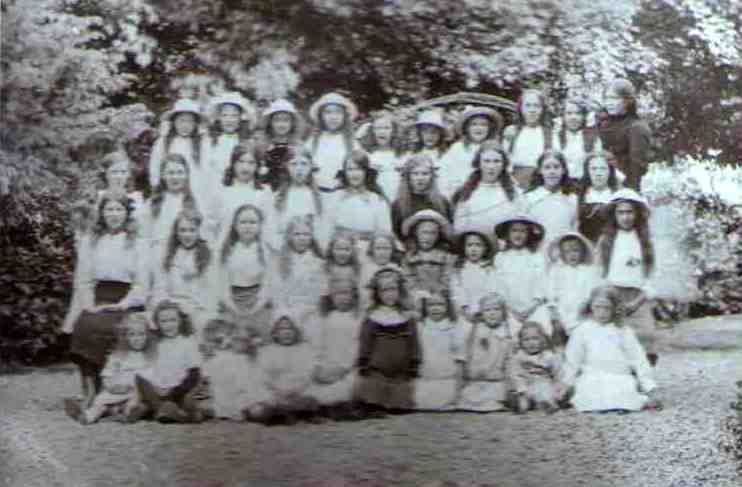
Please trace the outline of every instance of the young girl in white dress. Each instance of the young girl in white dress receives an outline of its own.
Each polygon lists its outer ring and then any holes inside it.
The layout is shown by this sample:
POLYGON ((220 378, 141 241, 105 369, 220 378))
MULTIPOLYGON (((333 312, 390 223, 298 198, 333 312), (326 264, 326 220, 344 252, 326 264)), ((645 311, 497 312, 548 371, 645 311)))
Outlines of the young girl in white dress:
POLYGON ((555 138, 553 147, 563 154, 566 160, 570 177, 576 180, 582 179, 585 158, 589 153, 602 151, 602 145, 598 132, 593 128, 587 127, 587 109, 584 103, 578 99, 572 98, 565 102, 562 114, 562 125, 560 130, 554 134, 555 138))
POLYGON ((436 109, 420 112, 413 126, 415 143, 412 149, 413 155, 423 155, 429 158, 435 168, 439 168, 441 160, 445 154, 448 147, 447 136, 448 129, 443 119, 443 115, 441 111, 436 109))
POLYGON ((480 299, 478 312, 467 344, 468 348, 464 377, 464 383, 456 409, 470 411, 489 412, 506 410, 509 392, 506 366, 514 350, 514 337, 518 331, 513 330, 513 320, 509 319, 509 312, 504 298, 496 293, 491 293, 480 299))
POLYGON ((455 228, 478 228, 482 231, 489 233, 493 223, 518 212, 522 202, 520 190, 515 187, 510 173, 510 163, 506 153, 496 141, 484 141, 473 159, 473 171, 464 185, 456 191, 453 197, 453 203, 455 207, 454 224, 455 228))
POLYGON ((607 220, 608 213, 602 209, 612 200, 614 193, 618 190, 620 185, 615 167, 609 163, 609 155, 603 151, 589 154, 585 159, 582 177, 578 193, 578 230, 592 242, 596 243, 607 220))
POLYGON ((495 249, 494 244, 490 236, 482 232, 477 228, 464 228, 457 230, 455 250, 457 256, 451 276, 451 294, 456 314, 471 320, 477 311, 479 300, 485 295, 494 290, 494 263, 495 249))
POLYGON ((576 329, 568 342, 565 354, 565 362, 561 379, 560 392, 566 395, 569 388, 573 388, 571 402, 577 411, 636 411, 644 409, 660 409, 662 404, 655 398, 656 384, 653 375, 653 370, 646 358, 644 350, 634 330, 623 323, 620 310, 624 300, 611 285, 595 288, 582 312, 586 321, 576 329))
POLYGON ((463 370, 467 355, 467 346, 473 325, 467 321, 457 319, 449 294, 444 290, 439 293, 429 295, 422 300, 422 318, 418 325, 418 333, 422 355, 419 378, 415 382, 415 408, 421 410, 451 410, 455 408, 463 385, 463 370))
POLYGON ((274 192, 289 180, 288 163, 292 153, 301 145, 305 131, 303 118, 292 103, 284 99, 279 99, 272 102, 262 114, 261 128, 265 139, 261 145, 261 158, 266 169, 265 173, 260 181, 266 183, 274 192))
POLYGON ((225 92, 213 98, 209 104, 209 110, 212 122, 210 137, 209 163, 217 175, 222 175, 230 163, 233 151, 238 144, 246 142, 250 138, 250 134, 254 121, 254 111, 249 102, 239 92, 225 92))
POLYGON ((353 280, 357 282, 362 274, 362 264, 356 242, 353 234, 346 231, 339 230, 335 232, 328 245, 326 253, 325 268, 325 272, 329 280, 337 278, 353 280))
POLYGON ((358 114, 357 107, 351 100, 344 96, 334 92, 323 95, 310 107, 309 116, 315 128, 315 133, 307 141, 305 145, 318 169, 315 182, 322 191, 333 191, 337 186, 337 173, 342 169, 343 163, 355 147, 353 123, 358 114))
POLYGON ((450 197, 466 183, 470 176, 473 169, 473 160, 483 142, 490 140, 500 143, 503 124, 503 119, 497 111, 484 107, 469 107, 461 114, 456 124, 456 133, 459 140, 452 145, 441 160, 440 185, 443 194, 450 197))
POLYGON ((552 149, 553 138, 552 131, 546 119, 546 106, 544 94, 536 90, 524 90, 518 102, 518 112, 520 119, 518 124, 509 126, 504 131, 503 138, 509 154, 513 170, 513 176, 520 188, 526 190, 531 180, 532 174, 536 171, 538 158, 545 152, 552 149))
POLYGON ((548 243, 552 238, 563 233, 577 229, 577 197, 567 169, 567 164, 563 155, 557 152, 547 151, 538 158, 536 171, 533 176, 529 190, 523 195, 526 212, 538 219, 544 227, 545 234, 544 241, 548 243))
POLYGON ((360 140, 360 144, 368 154, 370 165, 377 173, 377 181, 387 201, 392 202, 397 196, 400 179, 401 161, 403 146, 399 125, 391 113, 383 112, 374 117, 366 134, 360 140))
POLYGON ((555 413, 559 408, 559 379, 561 371, 561 358, 559 353, 555 352, 549 338, 544 332, 540 324, 533 322, 525 322, 518 333, 518 347, 507 363, 508 377, 513 395, 512 405, 518 413, 524 413, 533 409, 544 410, 548 413, 555 413))

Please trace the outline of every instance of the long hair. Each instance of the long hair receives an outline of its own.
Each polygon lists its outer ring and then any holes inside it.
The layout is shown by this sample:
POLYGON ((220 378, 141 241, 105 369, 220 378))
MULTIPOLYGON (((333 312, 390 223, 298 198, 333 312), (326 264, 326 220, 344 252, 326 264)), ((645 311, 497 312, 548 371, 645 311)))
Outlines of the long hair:
POLYGON ((103 214, 106 205, 110 202, 114 202, 123 206, 126 212, 126 217, 123 228, 126 233, 126 245, 128 249, 133 246, 136 240, 137 234, 137 226, 133 216, 134 208, 133 201, 125 194, 121 192, 105 192, 100 199, 97 208, 97 216, 95 225, 92 234, 92 245, 96 246, 99 240, 102 236, 110 231, 105 221, 103 214))
POLYGON ((360 144, 367 152, 372 153, 377 150, 381 149, 373 128, 373 124, 377 121, 386 119, 390 120, 392 127, 392 133, 390 139, 389 147, 397 157, 402 154, 403 144, 402 136, 400 132, 400 128, 398 123, 391 114, 392 113, 384 112, 373 118, 369 129, 359 140, 360 144))
POLYGON ((375 257, 374 252, 374 244, 377 239, 382 239, 387 241, 390 245, 392 249, 391 260, 390 258, 391 263, 398 264, 401 262, 401 253, 396 245, 396 238, 393 233, 385 232, 377 232, 371 239, 367 249, 366 255, 370 261, 374 261, 375 257))
POLYGON ((446 252, 450 252, 450 243, 439 223, 433 220, 421 220, 415 223, 410 230, 408 235, 405 241, 406 255, 408 258, 417 254, 419 250, 416 233, 419 226, 425 222, 431 222, 436 224, 439 230, 439 235, 438 239, 431 250, 441 250, 446 252))
POLYGON ((537 161, 537 168, 532 176, 527 193, 544 186, 544 179, 541 171, 544 163, 549 159, 553 159, 557 160, 562 168, 563 172, 559 185, 560 192, 565 195, 571 194, 575 192, 570 177, 566 159, 560 151, 547 150, 540 155, 537 161))
MULTIPOLYGON (((235 106, 240 110, 240 116, 241 116, 236 133, 241 143, 250 139, 251 135, 251 129, 249 121, 242 119, 244 112, 242 107, 232 104, 230 105, 235 106)), ((211 141, 214 145, 218 142, 219 136, 224 133, 219 116, 221 113, 222 107, 226 104, 221 104, 216 111, 217 116, 214 122, 210 125, 209 130, 211 141)))
POLYGON ((649 277, 654 268, 655 262, 654 250, 651 239, 647 216, 645 210, 641 204, 637 202, 628 200, 621 200, 616 203, 610 205, 610 212, 609 217, 604 227, 598 243, 602 268, 602 274, 605 278, 609 272, 616 236, 619 229, 616 218, 616 210, 618 203, 630 203, 634 209, 635 217, 634 229, 638 237, 641 249, 643 273, 644 277, 649 277))
POLYGON ((258 149, 255 144, 248 142, 242 142, 234 147, 230 159, 230 164, 225 170, 223 181, 223 186, 232 186, 234 182, 236 172, 234 167, 244 156, 248 156, 256 163, 256 172, 253 178, 253 185, 256 190, 262 190, 262 185, 259 180, 260 156, 258 149))
MULTIPOLYGON (((286 202, 290 189, 294 184, 290 177, 289 180, 283 182, 276 192, 275 200, 274 204, 275 208, 278 212, 283 213, 286 209, 286 202)), ((315 208, 315 213, 322 216, 323 207, 320 192, 314 180, 313 171, 309 176, 307 184, 311 191, 315 208)), ((294 160, 305 160, 311 163, 312 159, 311 155, 304 149, 291 151, 291 156, 289 159, 289 164, 294 160)))
POLYGON ((552 351, 554 350, 554 345, 551 337, 547 335, 543 327, 538 322, 530 321, 526 321, 522 326, 518 333, 518 347, 522 350, 522 342, 525 331, 530 330, 536 330, 541 337, 543 338, 544 342, 544 349, 552 351))
POLYGON ((164 299, 157 304, 152 314, 152 322, 160 336, 162 336, 161 330, 159 324, 159 314, 163 311, 169 309, 176 310, 179 316, 180 320, 179 334, 187 337, 193 335, 194 331, 194 327, 190 315, 184 311, 180 305, 175 301, 164 299))
POLYGON ((466 240, 469 236, 474 235, 478 236, 482 241, 485 247, 485 251, 481 260, 485 266, 492 266, 496 250, 495 246, 491 240, 482 232, 473 230, 460 236, 457 242, 458 244, 455 249, 456 259, 454 267, 461 269, 467 261, 465 254, 466 240))
MULTIPOLYGON (((195 166, 200 168, 201 162, 201 154, 202 144, 204 143, 202 135, 199 130, 199 126, 201 122, 201 117, 196 115, 196 122, 192 134, 188 137, 191 142, 191 155, 195 166)), ((164 153, 169 154, 173 142, 177 134, 175 127, 175 119, 181 114, 175 114, 172 118, 171 123, 172 121, 171 127, 168 133, 165 137, 164 146, 164 153)))
POLYGON ((446 130, 443 128, 435 125, 425 124, 414 126, 415 134, 415 141, 413 145, 413 153, 417 154, 425 149, 422 137, 422 125, 428 125, 436 128, 439 132, 439 140, 437 146, 435 147, 438 153, 438 157, 443 156, 449 147, 448 141, 446 140, 447 136, 446 130))
POLYGON ((482 155, 486 152, 495 152, 499 154, 503 162, 503 167, 498 179, 499 184, 505 193, 509 201, 513 201, 515 197, 515 190, 512 178, 509 171, 511 163, 507 153, 500 144, 492 140, 486 140, 477 151, 472 162, 473 170, 466 182, 454 194, 452 201, 454 205, 468 201, 472 195, 478 188, 481 182, 481 163, 482 155))
POLYGON ((186 175, 186 188, 183 203, 184 208, 196 209, 196 202, 191 190, 190 177, 190 170, 186 160, 182 155, 170 153, 164 159, 160 167, 160 179, 159 183, 155 189, 151 201, 151 213, 154 218, 158 218, 160 214, 165 195, 167 191, 164 176, 165 170, 168 164, 179 164, 184 167, 186 175))
POLYGON ((411 172, 419 166, 423 166, 429 169, 431 173, 431 182, 426 194, 431 204, 431 208, 437 211, 443 215, 449 216, 448 203, 438 188, 436 170, 433 161, 429 156, 422 154, 415 154, 408 158, 403 167, 399 186, 397 202, 402 219, 403 220, 412 215, 416 210, 413 200, 413 193, 411 188, 410 179, 411 172))
POLYGON ((287 225, 284 242, 279 255, 279 272, 282 278, 286 279, 292 275, 292 254, 296 252, 291 242, 292 234, 295 228, 300 225, 306 225, 312 234, 312 238, 310 246, 311 252, 319 259, 323 258, 322 252, 314 234, 313 218, 309 215, 299 215, 290 219, 287 225))
MULTIPOLYGON (((166 272, 171 272, 175 255, 180 246, 180 242, 177 235, 179 226, 181 222, 190 222, 200 228, 202 221, 202 217, 197 211, 189 209, 184 209, 178 214, 173 223, 167 245, 167 252, 163 263, 163 267, 166 272)), ((205 240, 199 237, 196 243, 195 252, 196 266, 199 276, 203 275, 211 260, 211 252, 205 240)))
POLYGON ((388 268, 382 268, 374 274, 368 285, 371 296, 371 304, 368 309, 369 313, 383 305, 380 295, 381 280, 386 279, 389 274, 394 274, 394 278, 399 290, 399 298, 398 307, 400 311, 408 311, 412 310, 412 306, 410 298, 403 273, 399 270, 388 268))
MULTIPOLYGON (((578 109, 582 118, 582 124, 580 130, 584 129, 586 125, 587 116, 588 112, 586 106, 578 101, 574 100, 567 100, 564 105, 564 108, 562 114, 564 114, 568 105, 575 105, 578 109)), ((562 150, 565 148, 567 141, 567 127, 563 120, 558 136, 560 147, 562 150)))
POLYGON ((473 119, 478 118, 483 118, 488 121, 489 129, 483 142, 490 141, 500 142, 500 135, 502 128, 502 121, 487 115, 482 114, 480 115, 475 115, 468 118, 464 123, 461 129, 462 135, 461 141, 464 147, 468 149, 470 145, 475 143, 470 138, 468 134, 468 128, 473 119))
POLYGON ((386 196, 377 181, 378 174, 377 170, 372 167, 369 156, 365 151, 356 149, 351 152, 344 160, 342 168, 337 175, 342 187, 339 188, 347 191, 351 189, 347 179, 347 167, 351 162, 363 170, 365 174, 364 183, 364 187, 366 190, 376 194, 385 201, 389 202, 386 196))
POLYGON ((299 145, 304 137, 306 130, 304 121, 298 113, 286 111, 279 111, 272 114, 265 119, 262 130, 265 134, 268 143, 271 144, 277 142, 277 135, 273 132, 272 125, 273 117, 279 113, 286 113, 292 116, 292 128, 284 142, 290 145, 299 145))
POLYGON ((228 233, 224 240, 221 251, 221 263, 226 264, 233 251, 235 245, 239 239, 236 227, 238 219, 241 213, 245 211, 253 211, 258 217, 260 224, 260 232, 256 240, 258 255, 258 259, 261 265, 266 266, 266 260, 262 240, 262 228, 265 221, 262 210, 251 204, 245 204, 240 206, 234 211, 230 228, 228 233))
POLYGON ((593 301, 599 297, 605 297, 612 303, 613 309, 613 313, 612 322, 618 327, 623 326, 624 308, 619 292, 614 286, 608 285, 602 285, 593 288, 588 298, 581 306, 579 310, 579 315, 581 319, 586 319, 592 316, 592 311, 591 309, 593 301))
POLYGON ((129 172, 129 177, 125 186, 126 191, 130 191, 134 189, 134 176, 133 172, 134 166, 128 155, 124 152, 120 151, 116 151, 105 156, 101 161, 100 171, 98 174, 100 180, 102 184, 102 188, 106 190, 109 189, 109 183, 107 179, 107 171, 113 166, 122 162, 127 164, 129 172))
MULTIPOLYGON (((525 246, 531 253, 535 253, 538 249, 542 239, 542 235, 537 233, 535 225, 529 223, 525 223, 528 229, 528 237, 525 246)), ((510 250, 514 248, 511 243, 509 239, 509 234, 511 226, 515 223, 520 223, 518 222, 510 222, 506 224, 505 235, 505 251, 510 250)))
POLYGON ((351 310, 355 318, 360 317, 361 305, 360 292, 356 281, 351 280, 331 280, 327 292, 320 297, 319 306, 319 315, 324 318, 330 315, 334 311, 338 311, 338 310, 333 301, 332 296, 337 287, 340 282, 346 282, 350 283, 350 287, 352 298, 351 310))
POLYGON ((518 120, 514 126, 515 130, 509 145, 507 149, 509 153, 512 153, 515 147, 522 130, 526 125, 525 119, 522 113, 522 109, 525 97, 531 94, 535 94, 539 99, 542 107, 542 111, 539 120, 539 125, 542 127, 545 150, 550 150, 552 141, 552 129, 547 119, 546 100, 545 96, 540 91, 529 89, 523 91, 517 103, 517 108, 518 120))
POLYGON ((608 162, 612 155, 606 151, 601 151, 588 154, 583 163, 583 175, 579 183, 579 193, 582 200, 584 196, 593 184, 589 172, 589 166, 592 161, 599 158, 604 159, 608 167, 609 176, 608 177, 608 187, 614 192, 618 190, 619 183, 614 165, 608 162))
MULTIPOLYGON (((353 149, 354 145, 354 134, 353 125, 346 107, 341 105, 344 113, 344 119, 343 126, 339 129, 342 133, 346 153, 345 158, 349 155, 353 149)), ((311 137, 311 156, 313 160, 317 153, 320 139, 324 133, 328 131, 323 119, 323 111, 327 108, 327 104, 326 104, 319 108, 317 115, 318 120, 317 121, 318 127, 315 128, 314 133, 311 137)))
POLYGON ((421 316, 424 320, 429 317, 428 306, 433 297, 438 297, 445 301, 447 310, 446 315, 449 320, 453 322, 457 321, 457 315, 451 294, 448 288, 441 288, 441 289, 431 292, 426 296, 421 299, 420 306, 421 316))

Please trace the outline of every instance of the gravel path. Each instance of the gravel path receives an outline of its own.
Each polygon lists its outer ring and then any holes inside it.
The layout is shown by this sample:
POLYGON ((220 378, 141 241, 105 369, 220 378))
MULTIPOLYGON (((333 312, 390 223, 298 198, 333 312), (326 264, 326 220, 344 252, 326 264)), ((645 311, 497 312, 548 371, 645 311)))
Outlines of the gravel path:
POLYGON ((740 486, 742 481, 735 473, 735 464, 717 450, 722 419, 729 415, 737 378, 742 378, 742 352, 685 352, 663 354, 657 374, 666 408, 660 412, 619 415, 594 415, 565 411, 550 417, 539 413, 523 416, 508 414, 417 414, 353 423, 267 427, 252 424, 217 422, 191 426, 144 423, 128 426, 112 423, 83 427, 65 417, 61 398, 75 394, 78 383, 71 367, 0 378, 0 487, 91 487, 126 486, 229 487, 236 486, 267 487, 311 485, 324 486, 423 486, 431 480, 450 480, 462 485, 565 487, 740 486))

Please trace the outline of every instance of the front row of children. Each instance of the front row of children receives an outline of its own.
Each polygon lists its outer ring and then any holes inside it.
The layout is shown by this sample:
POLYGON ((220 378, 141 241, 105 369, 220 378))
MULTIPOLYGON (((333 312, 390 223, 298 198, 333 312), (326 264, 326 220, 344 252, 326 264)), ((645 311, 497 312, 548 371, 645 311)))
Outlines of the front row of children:
POLYGON ((412 410, 492 412, 510 409, 522 413, 535 409, 554 412, 569 402, 579 411, 633 411, 659 408, 650 365, 633 329, 623 325, 621 293, 612 286, 596 287, 581 311, 583 322, 572 330, 565 351, 555 345, 539 323, 515 320, 501 295, 491 292, 482 297, 473 320, 457 320, 448 294, 441 292, 424 295, 420 314, 411 311, 402 271, 392 266, 377 270, 369 285, 371 304, 364 319, 359 314, 360 293, 352 280, 332 280, 317 317, 300 317, 279 309, 274 310, 269 340, 220 316, 208 322, 203 332, 203 343, 200 347, 192 333, 191 319, 175 301, 163 301, 155 308, 151 322, 145 314, 132 314, 122 323, 119 347, 110 355, 102 374, 103 390, 85 410, 74 401, 66 403, 67 413, 86 425, 108 415, 127 423, 150 417, 162 422, 199 422, 207 418, 244 419, 269 423, 292 423, 299 419, 315 421, 325 417, 353 420, 412 410))

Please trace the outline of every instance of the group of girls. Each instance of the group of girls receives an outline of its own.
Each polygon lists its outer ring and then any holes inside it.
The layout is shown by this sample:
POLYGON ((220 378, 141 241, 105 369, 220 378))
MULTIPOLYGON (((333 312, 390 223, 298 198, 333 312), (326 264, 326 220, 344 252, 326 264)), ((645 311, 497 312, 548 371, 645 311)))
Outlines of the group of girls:
MULTIPOLYGON (((102 160, 104 186, 96 202, 95 224, 78 238, 75 292, 64 330, 71 334, 71 355, 81 371, 83 399, 67 402, 67 413, 87 424, 109 414, 132 422, 149 416, 164 422, 196 422, 208 417, 281 421, 321 414, 351 419, 409 410, 525 411, 536 408, 552 412, 570 401, 579 410, 635 410, 654 406, 652 368, 656 360, 652 277, 658 262, 649 229, 650 206, 642 195, 621 185, 621 156, 607 152, 598 132, 587 127, 587 111, 579 101, 566 102, 562 131, 555 133, 548 125, 543 95, 526 90, 518 103, 519 123, 505 128, 499 112, 482 106, 463 110, 454 128, 458 139, 448 147, 449 129, 439 111, 421 112, 412 128, 414 147, 405 151, 405 133, 390 113, 375 117, 364 130, 355 131, 356 105, 338 92, 321 96, 308 111, 312 132, 306 139, 304 117, 288 100, 276 100, 257 118, 251 102, 235 91, 217 96, 206 109, 190 99, 179 100, 162 116, 160 133, 148 162, 151 195, 146 199, 130 185, 131 160, 116 151, 102 160)), ((624 106, 610 108, 608 117, 626 116, 635 104, 632 93, 620 91, 624 106)))

